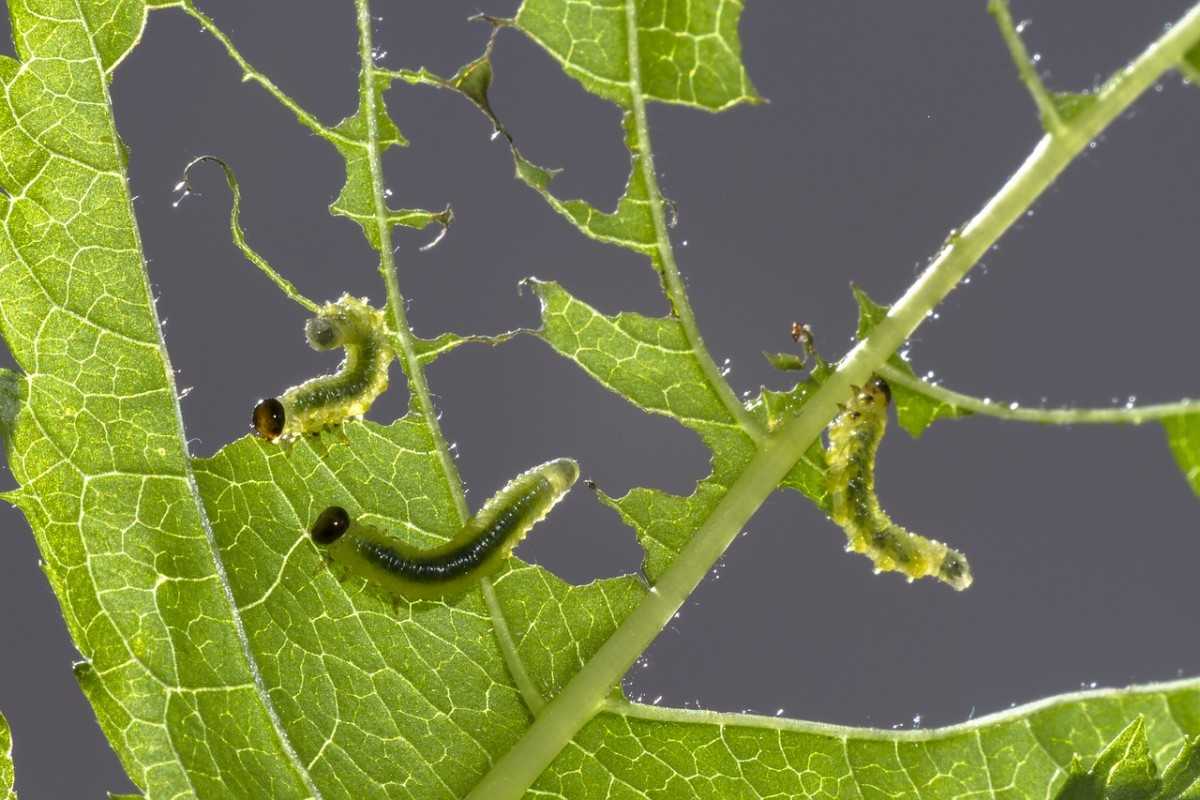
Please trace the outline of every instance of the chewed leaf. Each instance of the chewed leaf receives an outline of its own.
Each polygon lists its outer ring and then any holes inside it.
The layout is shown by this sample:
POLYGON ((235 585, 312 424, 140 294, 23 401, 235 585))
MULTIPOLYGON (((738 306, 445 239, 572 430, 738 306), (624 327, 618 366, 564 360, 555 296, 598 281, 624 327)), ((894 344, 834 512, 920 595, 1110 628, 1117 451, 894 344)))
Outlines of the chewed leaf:
POLYGON ((658 248, 657 236, 650 206, 649 195, 634 132, 632 115, 627 113, 623 118, 626 143, 632 155, 631 171, 622 195, 613 211, 606 212, 581 199, 562 200, 550 192, 550 182, 558 171, 535 166, 514 150, 517 167, 516 174, 518 178, 540 193, 551 207, 589 238, 654 257, 658 248))
POLYGON ((630 86, 640 82, 640 90, 648 100, 682 104, 716 112, 742 102, 760 102, 742 62, 738 27, 744 4, 738 0, 702 0, 686 3, 655 0, 633 4, 624 0, 592 0, 580 3, 563 0, 524 0, 516 16, 515 25, 559 61, 564 71, 590 91, 623 107, 631 104, 630 86), (636 31, 636 40, 630 41, 629 31, 636 31))
POLYGON ((1200 412, 1180 415, 1163 420, 1163 426, 1166 432, 1168 444, 1177 464, 1194 492, 1200 496, 1200 412))
POLYGON ((635 579, 624 577, 573 588, 544 570, 511 560, 495 578, 502 616, 492 615, 479 587, 444 601, 395 602, 361 579, 343 577, 328 567, 307 532, 324 507, 334 503, 422 550, 445 542, 460 525, 428 428, 414 412, 388 426, 352 421, 339 432, 300 441, 287 451, 247 437, 196 463, 196 472, 231 588, 265 684, 276 698, 281 727, 319 786, 371 796, 381 783, 406 786, 406 797, 463 797, 530 722, 530 712, 512 676, 497 630, 507 629, 530 678, 546 697, 572 676, 645 593, 635 579))
MULTIPOLYGON (((541 337, 561 354, 571 359, 607 388, 619 394, 644 411, 668 416, 697 433, 712 451, 712 472, 685 498, 648 488, 636 488, 617 500, 601 492, 601 499, 616 509, 637 532, 646 553, 645 571, 652 580, 662 572, 755 454, 755 443, 728 411, 702 369, 677 319, 653 318, 627 312, 607 317, 571 295, 554 282, 531 281, 543 307, 541 337)), ((818 500, 823 496, 823 457, 810 449, 810 457, 796 466, 783 485, 803 491, 818 500)))
MULTIPOLYGON (((897 384, 891 387, 899 425, 914 438, 918 437, 934 422, 940 419, 951 419, 970 416, 972 412, 922 394, 897 384)), ((852 290, 859 309, 856 338, 861 341, 887 313, 887 307, 877 304, 859 287, 853 285, 852 290)), ((909 363, 895 353, 887 360, 890 365, 910 376, 916 377, 909 363)))
POLYGON ((12 758, 12 742, 10 729, 4 716, 0 713, 0 800, 16 800, 16 795, 13 788, 14 784, 14 770, 12 758))
POLYGON ((407 142, 387 112, 383 94, 393 79, 389 76, 377 76, 373 86, 368 88, 360 78, 360 106, 356 112, 339 123, 328 138, 346 162, 346 181, 341 191, 330 207, 332 213, 348 217, 358 223, 372 246, 379 250, 380 244, 378 221, 381 215, 386 224, 422 229, 435 222, 447 228, 454 218, 449 206, 441 211, 410 209, 377 208, 369 159, 371 132, 373 126, 381 152, 395 146, 407 146, 407 142), (374 120, 370 119, 367 105, 368 93, 372 94, 371 102, 375 107, 374 120))
POLYGON ((523 331, 515 330, 493 335, 473 335, 459 334, 447 332, 432 339, 414 338, 414 347, 422 365, 428 365, 441 356, 465 344, 482 344, 496 346, 508 341, 523 331))
POLYGON ((411 83, 422 83, 460 92, 489 118, 495 129, 510 139, 517 178, 541 194, 550 206, 588 237, 648 255, 661 271, 661 231, 656 229, 645 169, 647 143, 637 129, 636 112, 647 100, 677 103, 716 112, 741 103, 760 102, 741 60, 738 27, 742 10, 741 0, 698 0, 688 3, 599 0, 579 3, 556 0, 524 0, 514 20, 485 18, 499 29, 514 26, 547 50, 585 88, 622 108, 626 145, 631 157, 631 170, 623 192, 613 211, 604 211, 581 199, 562 200, 550 191, 551 182, 559 170, 543 167, 523 156, 492 108, 487 93, 494 77, 491 59, 494 36, 482 54, 447 80, 425 70, 396 72, 395 76, 411 83))

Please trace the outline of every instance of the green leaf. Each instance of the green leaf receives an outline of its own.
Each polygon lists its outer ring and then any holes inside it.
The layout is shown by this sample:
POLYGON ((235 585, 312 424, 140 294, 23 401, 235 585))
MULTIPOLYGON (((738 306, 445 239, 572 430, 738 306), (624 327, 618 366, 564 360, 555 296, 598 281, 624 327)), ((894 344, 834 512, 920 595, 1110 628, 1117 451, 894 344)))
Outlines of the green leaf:
MULTIPOLYGON (((693 495, 682 497, 651 489, 635 488, 617 500, 600 491, 600 499, 618 511, 622 518, 635 529, 646 553, 644 570, 651 582, 662 573, 756 452, 755 442, 730 413, 705 375, 678 319, 654 318, 627 312, 607 317, 566 292, 558 283, 530 280, 540 300, 543 326, 539 335, 559 353, 572 360, 604 386, 647 412, 667 416, 697 433, 712 452, 712 473, 698 484, 693 495)), ((824 497, 824 458, 818 442, 783 484, 806 493, 820 504, 824 497)))
POLYGON ((11 436, 20 407, 23 381, 22 377, 8 369, 0 368, 0 439, 8 440, 11 436))
POLYGON ((1196 494, 1200 497, 1200 413, 1190 413, 1176 416, 1163 420, 1163 426, 1166 432, 1167 441, 1174 458, 1185 478, 1196 494))
MULTIPOLYGON (((111 71, 140 35, 145 11, 139 3, 108 0, 14 0, 14 29, 25 65, 0 58, 0 181, 4 223, 0 231, 0 328, 25 376, 0 372, 0 416, 10 463, 22 487, 13 495, 30 521, 72 635, 85 658, 75 672, 128 771, 149 797, 463 797, 533 725, 538 710, 594 658, 624 618, 652 597, 629 575, 577 587, 515 560, 478 588, 447 602, 399 603, 360 581, 338 579, 305 534, 320 509, 337 502, 419 545, 432 546, 450 537, 463 521, 431 417, 414 410, 391 425, 349 422, 340 431, 283 448, 246 437, 196 462, 188 458, 170 369, 149 293, 106 88, 111 71)), ((565 797, 770 798, 783 796, 1046 797, 1061 785, 1076 754, 1097 752, 1135 718, 1141 726, 1106 774, 1122 788, 1145 786, 1143 778, 1200 732, 1200 684, 1194 682, 1069 697, 938 731, 904 732, 857 730, 775 719, 632 705, 610 690, 599 713, 560 753, 535 788, 565 797)), ((640 409, 672 418, 697 433, 713 451, 712 472, 689 498, 639 488, 620 499, 599 495, 635 526, 647 551, 647 575, 660 573, 751 460, 770 425, 795 413, 827 375, 825 364, 789 392, 766 392, 747 410, 716 377, 680 294, 672 294, 672 316, 603 315, 553 284, 538 283, 545 341, 640 409)), ((675 279, 640 106, 647 99, 717 108, 754 98, 737 57, 737 2, 698 0, 692 3, 524 4, 516 24, 558 35, 550 10, 560 8, 572 48, 564 65, 586 84, 610 64, 614 43, 625 29, 626 87, 591 86, 628 100, 626 126, 634 166, 625 196, 612 215, 569 201, 557 207, 588 235, 645 252, 668 284, 675 279), (740 80, 734 101, 713 95, 711 74, 740 80), (691 71, 672 97, 662 77, 682 65, 691 71)), ((397 212, 381 204, 378 151, 403 142, 380 102, 390 78, 365 70, 357 114, 328 131, 292 105, 301 121, 335 143, 347 161, 348 181, 333 210, 355 219, 382 252, 391 224, 450 221, 428 212, 397 212)), ((816 442, 783 482, 823 504, 823 453, 816 442)), ((411 369, 475 337, 448 335, 412 342, 411 369)), ((1180 785, 1194 774, 1194 756, 1178 756, 1162 774, 1180 785)), ((459 90, 487 99, 484 74, 461 76, 459 90)), ((525 178, 546 192, 553 174, 527 163, 525 178)))
MULTIPOLYGON (((658 798, 732 797, 745 798, 904 798, 914 800, 967 800, 971 798, 1030 800, 1053 797, 1068 784, 1072 762, 1082 754, 1090 761, 1134 721, 1141 731, 1113 764, 1114 791, 1152 785, 1135 777, 1154 767, 1149 752, 1166 763, 1177 757, 1200 724, 1200 684, 1194 681, 1128 690, 1083 693, 1015 709, 940 730, 902 731, 855 729, 775 718, 615 703, 591 722, 534 786, 534 790, 569 798, 604 798, 604 787, 617 785, 658 798)), ((1132 797, 1128 794, 1096 795, 1107 800, 1132 797)), ((1139 800, 1158 800, 1153 793, 1136 795, 1139 800)))
POLYGON ((398 603, 360 580, 340 580, 304 533, 324 507, 337 503, 415 545, 427 547, 446 541, 460 523, 428 428, 414 411, 390 426, 359 422, 286 449, 247 437, 227 446, 212 458, 196 460, 196 473, 231 586, 265 684, 270 687, 283 729, 322 791, 372 796, 380 785, 396 786, 387 796, 462 797, 530 723, 530 712, 511 673, 496 625, 510 634, 524 671, 543 698, 558 689, 598 647, 645 591, 629 576, 572 588, 543 569, 514 563, 493 580, 501 614, 494 616, 478 589, 450 602, 398 603))
POLYGON ((1073 760, 1066 783, 1055 800, 1145 800, 1157 796, 1161 789, 1161 782, 1157 776, 1157 767, 1150 753, 1144 718, 1139 716, 1114 738, 1097 757, 1090 769, 1084 769, 1078 756, 1073 760))
POLYGON ((564 71, 589 91, 622 106, 630 106, 632 92, 642 93, 648 100, 682 104, 715 112, 740 103, 760 101, 742 64, 738 25, 744 4, 738 0, 704 0, 686 3, 670 0, 590 0, 581 3, 564 0, 524 0, 514 20, 516 26, 558 60, 564 71), (636 7, 636 18, 631 20, 628 9, 636 7), (630 42, 630 30, 636 31, 635 41, 630 42))
MULTIPOLYGON (((971 411, 927 396, 901 385, 891 385, 891 389, 899 426, 916 439, 933 423, 940 419, 953 419, 972 415, 971 411)), ((859 308, 856 338, 861 341, 887 313, 887 307, 877 304, 860 287, 852 286, 852 291, 859 308)), ((892 354, 887 363, 910 376, 916 377, 909 363, 898 354, 892 354)))
POLYGON ((1200 797, 1200 737, 1193 737, 1163 771, 1162 784, 1159 795, 1160 800, 1173 800, 1177 798, 1193 800, 1200 797))
POLYGON ((14 790, 14 772, 12 756, 12 741, 10 729, 4 716, 0 713, 0 800, 16 800, 17 795, 14 790))
POLYGON ((174 387, 145 273, 125 175, 125 155, 114 126, 107 92, 110 71, 140 35, 145 13, 141 3, 82 0, 70 3, 17 0, 9 3, 15 42, 24 64, 0 58, 0 145, 4 152, 0 181, 6 207, 0 237, 0 329, 24 377, 21 404, 5 443, 10 467, 21 487, 13 497, 32 525, 48 579, 62 606, 68 628, 85 661, 76 672, 109 740, 135 782, 164 796, 202 792, 218 785, 245 795, 302 796, 308 793, 301 766, 282 740, 220 572, 187 456, 174 387))

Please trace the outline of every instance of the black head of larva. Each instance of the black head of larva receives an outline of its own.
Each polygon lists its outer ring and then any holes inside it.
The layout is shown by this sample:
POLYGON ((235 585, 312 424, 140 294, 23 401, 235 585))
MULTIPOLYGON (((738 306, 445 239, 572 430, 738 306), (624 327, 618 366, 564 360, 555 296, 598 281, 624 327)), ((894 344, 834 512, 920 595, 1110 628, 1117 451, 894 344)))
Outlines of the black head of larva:
POLYGON ((351 521, 348 512, 340 506, 330 506, 322 512, 314 523, 310 532, 313 540, 317 545, 327 546, 338 540, 348 529, 351 521))
POLYGON ((286 419, 286 413, 283 405, 277 398, 269 398, 259 402, 255 407, 252 416, 252 428, 256 434, 269 441, 276 439, 282 434, 286 419))
POLYGON ((338 327, 329 320, 323 317, 316 317, 308 320, 305 326, 306 337, 314 349, 321 350, 332 349, 340 344, 340 337, 338 327))

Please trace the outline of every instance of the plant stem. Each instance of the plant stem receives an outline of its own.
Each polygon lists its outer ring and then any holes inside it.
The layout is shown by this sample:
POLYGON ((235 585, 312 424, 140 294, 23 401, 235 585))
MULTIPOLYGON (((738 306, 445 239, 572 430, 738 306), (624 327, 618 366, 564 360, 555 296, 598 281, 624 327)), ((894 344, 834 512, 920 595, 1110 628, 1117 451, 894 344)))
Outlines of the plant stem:
POLYGON ((759 441, 764 435, 761 427, 739 400, 715 363, 703 341, 676 262, 666 219, 663 198, 655 169, 644 96, 641 87, 636 0, 625 0, 627 51, 630 72, 629 87, 634 124, 635 140, 655 231, 658 267, 666 293, 692 350, 706 378, 728 411, 748 435, 759 441))
POLYGON ((371 177, 375 219, 379 241, 379 271, 387 289, 387 303, 399 356, 407 376, 411 396, 410 405, 421 417, 435 446, 442 471, 456 506, 460 525, 470 516, 460 475, 440 427, 414 339, 407 318, 404 298, 400 291, 396 269, 379 142, 377 74, 373 58, 372 23, 368 0, 355 0, 359 38, 360 70, 360 95, 367 132, 366 152, 371 177))
POLYGON ((607 695, 638 656, 649 646, 756 511, 838 411, 838 403, 849 397, 851 384, 861 385, 909 336, 1008 227, 1019 218, 1085 146, 1167 70, 1175 67, 1186 50, 1200 39, 1200 8, 1199 4, 1100 89, 1095 104, 1074 118, 1063 131, 1045 136, 1005 185, 935 257, 928 267, 865 338, 851 350, 796 417, 768 437, 765 443, 646 597, 555 698, 541 712, 525 735, 497 762, 467 798, 473 800, 518 800, 583 726, 604 706, 607 695))
POLYGON ((1184 399, 1173 403, 1113 408, 1023 408, 1014 403, 1005 403, 970 396, 921 380, 885 363, 875 371, 892 384, 902 386, 938 402, 977 414, 1014 421, 1061 425, 1086 424, 1121 424, 1136 425, 1190 413, 1200 414, 1200 399, 1184 399))
POLYGON ((1037 72, 1020 35, 1020 31, 1014 26, 1007 0, 989 0, 988 11, 995 19, 1003 39, 1009 50, 1021 80, 1026 86, 1040 112, 1044 129, 1051 133, 1061 133, 1065 128, 1051 95, 1047 90, 1037 72))

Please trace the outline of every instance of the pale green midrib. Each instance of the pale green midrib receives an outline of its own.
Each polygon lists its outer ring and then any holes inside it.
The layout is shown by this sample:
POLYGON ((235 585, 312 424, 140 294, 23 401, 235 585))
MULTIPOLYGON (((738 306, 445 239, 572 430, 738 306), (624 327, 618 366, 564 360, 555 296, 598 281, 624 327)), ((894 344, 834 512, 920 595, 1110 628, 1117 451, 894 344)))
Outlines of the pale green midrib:
MULTIPOLYGON (((978 731, 1009 722, 1014 722, 1046 710, 1090 701, 1170 694, 1180 691, 1200 690, 1200 679, 1188 678, 1119 688, 1091 689, 1055 695, 973 718, 964 722, 930 729, 888 729, 848 726, 747 713, 713 711, 659 706, 612 699, 606 700, 601 711, 624 717, 682 724, 745 728, 824 736, 848 740, 911 742, 915 743, 935 741, 978 731)), ((1176 724, 1182 735, 1187 734, 1176 724)))
POLYGON ((414 404, 435 445, 440 466, 455 505, 458 526, 464 524, 470 516, 462 481, 439 424, 423 369, 406 315, 405 301, 398 284, 386 198, 380 149, 376 99, 376 72, 374 64, 369 0, 355 0, 359 33, 360 68, 363 74, 359 90, 366 118, 367 135, 366 152, 372 183, 372 197, 380 252, 379 269, 387 290, 387 304, 392 316, 393 333, 400 346, 400 351, 414 404))
POLYGON ((676 262, 666 220, 661 190, 657 180, 644 97, 641 82, 636 0, 625 0, 626 35, 630 77, 628 86, 643 179, 645 183, 654 227, 663 280, 674 312, 701 370, 727 410, 749 437, 758 442, 762 441, 764 432, 758 421, 751 416, 722 375, 703 341, 676 262))
POLYGON ((935 306, 1086 145, 1167 70, 1172 68, 1200 37, 1200 8, 1198 4, 1098 92, 1096 104, 1072 121, 1067 135, 1043 137, 1015 174, 969 223, 952 245, 943 249, 879 324, 839 364, 837 371, 811 396, 801 413, 773 434, 713 510, 649 594, 542 712, 524 736, 500 759, 475 787, 467 800, 518 800, 579 730, 602 708, 607 693, 671 618, 752 515, 837 412, 838 403, 900 347, 935 306))
MULTIPOLYGON (((275 734, 287 758, 313 798, 320 800, 321 795, 312 778, 292 745, 268 692, 252 648, 198 488, 189 452, 177 387, 155 303, 149 301, 146 305, 157 336, 158 360, 175 411, 175 430, 184 467, 184 478, 205 538, 246 666, 251 675, 255 692, 271 723, 275 734)), ((114 163, 122 163, 124 159, 112 111, 113 106, 102 58, 96 49, 94 32, 78 0, 72 0, 87 37, 107 112, 104 116, 113 150, 114 163)), ((126 217, 133 222, 131 227, 136 253, 142 267, 139 271, 144 299, 153 297, 145 262, 142 243, 127 179, 122 174, 121 181, 126 217)), ((191 784, 191 776, 171 737, 173 754, 179 761, 180 769, 191 784)))
MULTIPOLYGON (((380 149, 375 85, 377 73, 374 62, 369 0, 355 0, 359 33, 360 66, 363 80, 360 87, 367 128, 366 151, 371 178, 375 225, 379 239, 379 269, 387 290, 387 303, 393 318, 393 341, 399 345, 400 356, 404 363, 411 396, 433 443, 443 476, 454 502, 458 526, 464 525, 470 516, 462 481, 439 424, 421 362, 407 318, 404 298, 399 288, 386 200, 380 149)), ((545 702, 529 677, 517 652, 490 580, 484 578, 482 587, 499 648, 508 670, 531 713, 536 713, 545 702)))
POLYGON ((521 658, 501 606, 492 581, 490 577, 482 577, 481 582, 481 590, 492 620, 498 645, 509 672, 531 714, 536 715, 547 702, 530 676, 521 658))
POLYGON ((876 371, 890 382, 904 387, 937 402, 982 415, 1013 421, 1061 425, 1086 424, 1115 424, 1138 425, 1188 414, 1200 414, 1200 399, 1188 398, 1175 402, 1120 408, 1079 408, 1075 407, 1039 408, 1014 407, 1012 403, 988 400, 968 395, 919 379, 885 362, 876 371))

